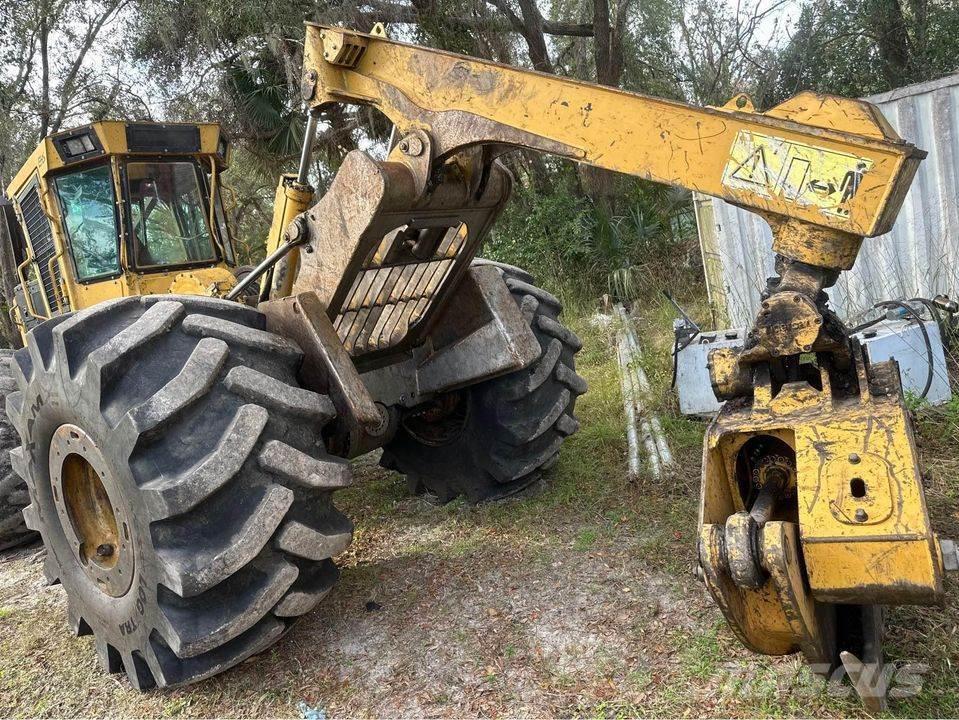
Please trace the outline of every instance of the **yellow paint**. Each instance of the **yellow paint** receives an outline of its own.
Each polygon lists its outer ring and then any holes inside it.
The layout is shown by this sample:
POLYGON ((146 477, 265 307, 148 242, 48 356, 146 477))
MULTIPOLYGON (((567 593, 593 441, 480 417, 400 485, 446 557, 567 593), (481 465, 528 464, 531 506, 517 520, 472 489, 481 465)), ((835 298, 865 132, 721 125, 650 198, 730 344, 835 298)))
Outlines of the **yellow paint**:
POLYGON ((722 559, 723 537, 724 526, 720 524, 705 524, 700 526, 699 543, 701 564, 707 588, 730 622, 730 626, 745 646, 755 652, 770 655, 790 654, 799 650, 799 639, 783 604, 779 599, 777 586, 770 582, 757 589, 737 587, 732 581, 722 559))
POLYGON ((901 536, 893 536, 888 539, 874 542, 833 542, 813 543, 804 540, 803 553, 809 575, 809 584, 818 600, 831 602, 862 604, 866 599, 883 604, 938 604, 943 598, 942 582, 937 556, 931 542, 934 536, 908 540, 901 536), (892 586, 893 582, 902 583, 902 589, 892 586))
POLYGON ((863 102, 804 94, 764 114, 732 108, 701 108, 398 42, 381 37, 308 24, 304 52, 304 81, 312 107, 348 102, 373 105, 386 114, 403 135, 416 128, 430 132, 442 155, 478 141, 493 130, 519 144, 601 167, 713 195, 755 210, 794 218, 852 234, 872 236, 889 230, 922 155, 874 118, 874 108, 863 102), (813 201, 812 188, 802 186, 794 193, 758 191, 752 186, 733 187, 724 183, 726 166, 742 133, 778 139, 798 159, 822 166, 832 164, 831 179, 841 166, 840 157, 862 159, 869 166, 853 196, 845 202, 813 201), (341 50, 350 35, 364 46, 344 64, 341 50), (793 117, 814 118, 815 125, 801 125, 793 117))
MULTIPOLYGON (((800 532, 795 568, 804 567, 806 573, 787 582, 775 574, 759 591, 736 587, 722 563, 725 546, 705 547, 705 560, 714 576, 708 585, 730 624, 755 648, 765 643, 761 636, 783 616, 791 618, 794 649, 815 654, 827 646, 833 631, 827 626, 809 635, 808 610, 803 610, 802 592, 823 608, 835 603, 866 604, 938 603, 943 599, 942 565, 926 508, 909 419, 896 387, 886 396, 872 396, 860 371, 860 396, 834 398, 824 371, 822 391, 805 382, 786 383, 774 396, 767 380, 757 383, 752 404, 727 403, 706 433, 700 504, 700 537, 721 532, 732 515, 745 509, 736 477, 740 451, 752 438, 771 436, 795 450, 797 483, 794 504, 776 511, 787 513, 800 532), (780 608, 769 606, 770 593, 780 608)), ((764 534, 763 547, 768 555, 772 546, 764 534)))
POLYGON ((773 251, 778 254, 819 267, 847 270, 852 268, 863 241, 861 236, 836 231, 792 219, 769 215, 764 215, 773 230, 773 251))
POLYGON ((236 279, 233 273, 227 268, 218 266, 176 273, 169 284, 168 292, 175 294, 200 295, 215 297, 221 297, 236 285, 236 279))
MULTIPOLYGON (((183 271, 137 272, 131 268, 127 250, 125 204, 118 203, 121 230, 120 245, 120 276, 110 279, 81 283, 76 280, 59 205, 51 185, 58 174, 105 162, 111 164, 116 198, 123 198, 125 190, 121 181, 121 163, 131 157, 156 157, 158 153, 130 153, 126 141, 127 122, 105 121, 85 126, 96 137, 103 149, 102 154, 65 165, 54 143, 57 134, 43 140, 14 177, 7 189, 24 232, 28 256, 18 270, 22 284, 29 279, 38 280, 40 276, 32 239, 28 237, 23 223, 19 199, 34 182, 38 190, 42 208, 49 222, 56 252, 44 267, 54 279, 53 298, 44 299, 39 307, 27 296, 26 312, 35 319, 44 320, 57 313, 87 308, 113 298, 132 295, 178 293, 212 295, 225 293, 236 284, 233 274, 225 262, 215 262, 183 271)), ((200 151, 183 155, 169 155, 170 159, 195 159, 203 170, 211 170, 217 178, 228 166, 228 160, 218 155, 222 131, 216 123, 191 125, 200 129, 200 151)), ((217 223, 211 221, 211 235, 222 251, 222 244, 217 223)), ((18 325, 24 332, 24 326, 18 310, 18 325)), ((211 203, 209 219, 214 221, 211 203)), ((84 128, 74 128, 70 134, 84 128)))
POLYGON ((775 593, 794 638, 809 662, 832 662, 832 637, 826 637, 820 624, 822 610, 805 583, 803 576, 797 524, 790 522, 770 521, 762 529, 761 542, 764 564, 770 576, 770 583, 775 589, 775 593))
POLYGON ((850 206, 865 176, 874 164, 869 158, 742 129, 737 135, 723 174, 723 184, 732 190, 751 192, 767 198, 779 196, 800 206, 815 206, 825 214, 848 218, 850 206))
MULTIPOLYGON (((28 184, 34 172, 39 171, 40 176, 45 176, 47 172, 54 172, 65 167, 54 145, 54 139, 64 134, 73 133, 83 127, 47 136, 28 158, 7 187, 7 196, 13 198, 28 184)), ((130 153, 127 148, 126 129, 128 123, 120 121, 101 121, 86 126, 95 132, 107 155, 155 156, 157 153, 130 153)), ((200 128, 200 152, 195 155, 202 158, 216 157, 217 149, 222 134, 218 123, 168 123, 168 124, 200 128)), ((102 160, 103 155, 84 161, 69 164, 71 169, 102 160)), ((225 161, 217 159, 221 169, 228 167, 229 153, 225 161)))
MULTIPOLYGON (((295 175, 285 174, 280 177, 275 194, 273 214, 270 231, 267 240, 266 251, 267 255, 277 249, 284 240, 285 231, 294 218, 308 208, 314 197, 314 192, 312 187, 298 183, 295 175)), ((284 272, 283 277, 278 279, 271 296, 276 298, 290 296, 299 266, 299 249, 293 249, 287 255, 284 263, 279 266, 284 272)))
MULTIPOLYGON (((870 103, 803 93, 762 114, 742 95, 721 108, 699 108, 392 41, 378 28, 367 34, 309 24, 304 49, 303 94, 313 110, 338 102, 374 105, 393 121, 400 136, 417 133, 423 152, 398 145, 389 157, 410 167, 410 183, 426 185, 431 159, 447 160, 468 178, 474 170, 471 146, 488 143, 520 146, 716 196, 763 214, 774 228, 774 248, 789 258, 824 268, 844 269, 853 266, 862 238, 889 231, 923 153, 900 139, 870 103)), ((754 364, 744 378, 736 356, 717 354, 713 375, 736 401, 728 403, 706 433, 700 506, 700 558, 708 588, 744 644, 759 652, 777 654, 800 651, 813 661, 832 660, 832 603, 936 602, 942 598, 942 563, 926 512, 910 425, 898 394, 873 398, 861 373, 859 396, 835 396, 823 371, 820 390, 803 381, 774 389, 769 379, 753 381, 754 364), (770 578, 759 588, 738 587, 729 574, 729 545, 724 534, 730 517, 745 510, 739 487, 738 458, 752 438, 771 436, 796 452, 795 500, 762 528, 760 559, 770 578)), ((163 293, 222 295, 236 282, 223 262, 192 270, 145 273, 131 271, 125 237, 120 238, 121 275, 85 285, 74 280, 59 210, 47 185, 64 167, 51 138, 46 138, 13 179, 7 193, 15 200, 34 181, 51 224, 56 254, 47 267, 57 272, 56 310, 81 309, 118 296, 163 293)), ((278 185, 268 250, 278 247, 290 222, 310 205, 313 190, 284 175, 278 185)), ((793 356, 810 350, 819 334, 820 317, 815 307, 801 319, 774 328, 774 346, 793 356)), ((122 197, 120 166, 128 152, 124 122, 102 122, 90 126, 110 159, 117 196, 122 197)), ((228 163, 216 155, 221 130, 214 124, 200 125, 201 150, 191 155, 217 175, 228 163)), ((288 294, 296 272, 297 254, 290 255, 277 295, 288 294)), ((39 275, 31 246, 19 271, 23 280, 39 275)), ((42 308, 28 302, 27 312, 39 318, 49 317, 53 309, 46 300, 42 308)), ((69 169, 104 160, 103 156, 71 165, 69 169)), ((807 302, 797 294, 789 302, 807 302)))
POLYGON ((942 582, 935 544, 925 502, 911 428, 905 410, 897 396, 841 406, 795 428, 799 495, 799 514, 810 585, 817 597, 846 602, 852 597, 867 595, 875 601, 937 603, 942 597, 942 582))

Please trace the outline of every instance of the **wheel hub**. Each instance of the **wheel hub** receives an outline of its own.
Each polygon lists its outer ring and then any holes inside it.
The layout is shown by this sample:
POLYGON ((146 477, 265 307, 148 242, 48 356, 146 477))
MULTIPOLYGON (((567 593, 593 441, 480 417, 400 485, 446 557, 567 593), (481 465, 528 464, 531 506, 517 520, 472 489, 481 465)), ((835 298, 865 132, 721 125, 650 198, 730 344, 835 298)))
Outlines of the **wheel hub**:
POLYGON ((468 391, 460 391, 446 394, 416 409, 403 419, 402 424, 406 431, 418 441, 428 446, 439 447, 455 441, 463 431, 469 417, 470 396, 468 391))
POLYGON ((129 519, 120 499, 120 494, 106 460, 92 438, 76 425, 64 424, 56 430, 51 441, 49 456, 50 478, 55 504, 62 529, 83 572, 99 590, 112 597, 121 597, 131 588, 135 564, 129 519))

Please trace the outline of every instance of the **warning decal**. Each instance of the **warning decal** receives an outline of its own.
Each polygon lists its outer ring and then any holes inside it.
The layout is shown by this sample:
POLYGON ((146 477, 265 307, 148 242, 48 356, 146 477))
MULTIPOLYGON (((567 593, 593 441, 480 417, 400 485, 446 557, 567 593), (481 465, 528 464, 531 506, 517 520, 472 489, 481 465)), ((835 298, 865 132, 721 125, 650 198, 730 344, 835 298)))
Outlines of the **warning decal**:
POLYGON ((778 197, 800 205, 819 207, 823 213, 840 217, 849 217, 848 205, 858 191, 862 178, 872 168, 872 161, 849 154, 741 129, 732 146, 723 177, 723 185, 732 190, 749 192, 769 198, 778 197))

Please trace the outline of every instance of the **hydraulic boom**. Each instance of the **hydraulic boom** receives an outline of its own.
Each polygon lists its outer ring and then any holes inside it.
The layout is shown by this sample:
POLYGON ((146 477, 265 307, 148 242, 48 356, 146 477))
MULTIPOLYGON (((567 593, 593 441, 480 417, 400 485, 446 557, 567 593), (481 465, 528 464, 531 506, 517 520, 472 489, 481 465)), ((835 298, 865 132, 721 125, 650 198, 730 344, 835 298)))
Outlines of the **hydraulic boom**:
MULTIPOLYGON (((885 696, 881 667, 881 604, 941 602, 943 568, 956 562, 932 530, 925 508, 909 416, 904 409, 894 364, 868 365, 823 293, 855 260, 864 237, 889 232, 924 152, 903 141, 870 103, 803 93, 762 114, 741 94, 721 108, 699 108, 389 40, 378 26, 371 34, 309 24, 305 43, 302 94, 314 117, 338 102, 376 107, 393 122, 396 141, 385 163, 347 159, 329 194, 301 220, 309 242, 291 291, 309 292, 374 261, 383 231, 405 219, 405 233, 439 212, 445 225, 470 215, 469 236, 449 258, 459 265, 471 258, 505 198, 509 183, 495 157, 514 147, 531 149, 715 196, 761 214, 772 226, 777 268, 742 352, 716 351, 709 361, 716 396, 729 401, 706 434, 700 514, 700 563, 706 583, 738 636, 749 648, 774 655, 801 651, 824 674, 842 662, 867 702, 880 707, 885 696), (345 204, 350 207, 351 228, 329 220, 345 204)), ((342 340, 355 356, 383 347, 382 315, 350 311, 353 298, 371 293, 359 280, 322 296, 342 340)))

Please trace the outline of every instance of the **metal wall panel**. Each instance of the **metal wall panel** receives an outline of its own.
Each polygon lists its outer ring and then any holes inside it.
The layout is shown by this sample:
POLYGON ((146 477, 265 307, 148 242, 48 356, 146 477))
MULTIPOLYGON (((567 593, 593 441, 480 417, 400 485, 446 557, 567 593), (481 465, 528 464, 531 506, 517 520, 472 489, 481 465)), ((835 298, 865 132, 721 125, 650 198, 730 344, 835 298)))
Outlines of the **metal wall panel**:
MULTIPOLYGON (((830 293, 833 305, 842 318, 854 321, 878 300, 940 294, 959 295, 959 106, 959 74, 865 98, 877 106, 901 136, 930 154, 922 163, 891 233, 866 240, 853 270, 844 274, 830 293)), ((710 256, 705 258, 710 297, 721 326, 751 325, 766 278, 774 273, 770 228, 760 217, 715 198, 697 198, 697 216, 701 247, 710 249, 710 256), (711 204, 711 213, 701 207, 704 201, 711 204)))

